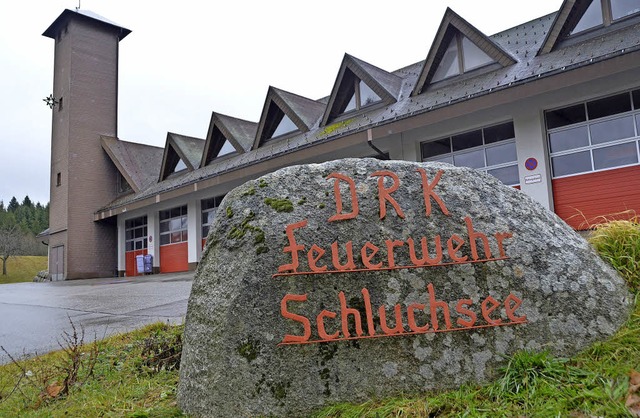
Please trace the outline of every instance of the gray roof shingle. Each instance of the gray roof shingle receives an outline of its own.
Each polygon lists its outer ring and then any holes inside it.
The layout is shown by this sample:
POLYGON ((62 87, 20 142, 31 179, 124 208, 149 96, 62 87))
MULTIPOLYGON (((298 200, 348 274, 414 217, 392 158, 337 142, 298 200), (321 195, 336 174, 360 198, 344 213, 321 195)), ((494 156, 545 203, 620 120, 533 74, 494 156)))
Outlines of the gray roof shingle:
MULTIPOLYGON (((490 40, 516 60, 514 64, 498 68, 469 77, 461 77, 437 85, 414 97, 407 94, 415 88, 425 61, 412 64, 393 72, 394 76, 402 78, 402 85, 398 101, 387 106, 368 109, 346 121, 338 122, 326 127, 311 123, 312 114, 305 119, 310 128, 285 140, 269 142, 261 146, 204 167, 153 184, 137 193, 117 199, 103 209, 112 209, 199 181, 305 148, 341 138, 371 128, 408 118, 480 96, 515 87, 539 79, 640 50, 640 23, 633 24, 597 37, 539 55, 538 51, 557 14, 553 13, 490 36, 490 40)), ((286 93, 287 102, 299 112, 305 114, 307 109, 311 113, 325 110, 327 97, 317 100, 313 106, 310 99, 292 100, 293 94, 286 93)))

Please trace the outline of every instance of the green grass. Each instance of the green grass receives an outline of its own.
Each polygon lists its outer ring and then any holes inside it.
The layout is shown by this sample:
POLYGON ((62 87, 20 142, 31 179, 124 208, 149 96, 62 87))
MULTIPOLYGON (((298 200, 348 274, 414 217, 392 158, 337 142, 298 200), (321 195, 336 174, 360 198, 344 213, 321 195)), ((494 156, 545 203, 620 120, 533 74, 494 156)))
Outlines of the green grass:
MULTIPOLYGON (((88 367, 80 368, 78 383, 70 387, 69 395, 45 396, 46 388, 62 384, 69 357, 63 352, 53 353, 15 364, 11 363, 0 367, 0 416, 43 417, 174 417, 183 416, 176 405, 176 392, 178 373, 175 368, 159 365, 151 361, 158 352, 158 347, 170 346, 175 338, 181 335, 183 327, 170 327, 161 323, 157 323, 135 332, 112 337, 100 342, 98 346, 99 353, 91 376, 87 376, 88 367), (11 393, 19 380, 19 388, 11 393)), ((85 367, 89 361, 90 346, 85 346, 83 360, 85 367)))
POLYGON ((0 274, 0 284, 24 282, 31 282, 38 272, 43 270, 47 270, 47 256, 17 256, 15 257, 10 257, 7 261, 7 275, 5 276, 0 274))
POLYGON ((640 220, 636 217, 630 220, 617 220, 602 224, 596 226, 589 239, 589 241, 604 259, 612 265, 626 280, 632 289, 640 290, 640 243, 640 220))

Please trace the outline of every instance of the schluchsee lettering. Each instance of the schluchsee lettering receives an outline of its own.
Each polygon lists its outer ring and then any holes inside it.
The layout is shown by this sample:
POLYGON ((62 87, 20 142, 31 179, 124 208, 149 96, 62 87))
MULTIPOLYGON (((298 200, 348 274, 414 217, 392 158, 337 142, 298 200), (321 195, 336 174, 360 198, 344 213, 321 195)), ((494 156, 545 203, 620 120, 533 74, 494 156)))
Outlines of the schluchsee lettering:
MULTIPOLYGON (((449 309, 450 303, 437 299, 434 285, 430 282, 427 286, 428 299, 422 303, 418 301, 408 304, 404 310, 402 304, 395 304, 393 308, 395 326, 388 325, 386 308, 383 304, 376 309, 380 332, 376 328, 369 290, 363 287, 361 292, 364 309, 364 319, 359 310, 347 306, 347 298, 342 290, 338 293, 340 313, 324 309, 313 318, 289 312, 288 303, 304 303, 310 298, 308 294, 287 294, 281 299, 280 310, 282 317, 300 323, 304 332, 300 335, 286 334, 279 345, 322 343, 358 339, 421 334, 435 332, 458 331, 526 323, 526 316, 516 314, 523 301, 510 292, 502 302, 489 295, 479 302, 466 297, 456 301, 454 313, 449 309), (429 321, 419 324, 416 317, 429 306, 429 321), (349 317, 355 322, 355 335, 349 331, 349 317), (334 333, 327 332, 328 322, 333 323, 334 333), (312 339, 312 326, 314 326, 319 339, 312 339), (438 320, 439 309, 444 320, 443 325, 438 320), (404 330, 403 315, 410 331, 404 330), (453 323, 452 314, 458 316, 453 323), (505 316, 509 320, 505 321, 500 316, 505 316)), ((455 233, 443 239, 440 234, 430 237, 387 239, 377 245, 368 241, 359 249, 361 265, 355 263, 353 241, 348 241, 344 244, 334 241, 328 250, 314 244, 307 246, 296 241, 295 231, 308 225, 307 219, 286 225, 286 233, 288 244, 283 250, 290 258, 291 262, 279 266, 274 278, 286 276, 350 273, 418 268, 443 267, 457 264, 490 262, 507 259, 504 241, 513 237, 511 232, 497 232, 492 235, 499 252, 496 256, 492 254, 489 243, 490 237, 474 229, 472 218, 465 216, 466 238, 455 233), (412 265, 396 265, 395 252, 408 251, 412 265), (468 242, 469 254, 462 253, 468 242), (306 259, 308 264, 301 267, 301 260, 306 259), (435 256, 430 256, 429 247, 435 251, 435 256)), ((327 222, 344 222, 359 217, 359 207, 355 181, 347 175, 333 172, 326 179, 333 179, 333 190, 337 212, 329 218, 327 222), (344 212, 343 198, 340 186, 341 181, 348 185, 351 212, 344 212)), ((387 205, 400 218, 404 219, 405 215, 400 204, 392 194, 400 187, 400 178, 393 172, 386 169, 372 172, 371 177, 378 177, 377 190, 379 205, 379 219, 387 217, 387 205), (391 186, 385 186, 385 178, 390 180, 391 186)), ((416 180, 420 180, 426 217, 432 216, 432 200, 443 216, 451 215, 436 188, 445 171, 439 170, 430 184, 426 170, 418 167, 416 180)))

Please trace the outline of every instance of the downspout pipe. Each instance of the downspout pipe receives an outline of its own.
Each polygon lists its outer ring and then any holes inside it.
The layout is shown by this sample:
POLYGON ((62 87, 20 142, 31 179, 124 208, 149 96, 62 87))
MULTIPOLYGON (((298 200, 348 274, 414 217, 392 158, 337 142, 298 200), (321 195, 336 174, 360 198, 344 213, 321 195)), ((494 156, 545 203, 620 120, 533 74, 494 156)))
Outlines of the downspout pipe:
POLYGON ((379 159, 384 160, 390 160, 390 158, 387 153, 385 153, 373 144, 372 131, 372 129, 367 129, 367 142, 370 147, 379 155, 379 159))

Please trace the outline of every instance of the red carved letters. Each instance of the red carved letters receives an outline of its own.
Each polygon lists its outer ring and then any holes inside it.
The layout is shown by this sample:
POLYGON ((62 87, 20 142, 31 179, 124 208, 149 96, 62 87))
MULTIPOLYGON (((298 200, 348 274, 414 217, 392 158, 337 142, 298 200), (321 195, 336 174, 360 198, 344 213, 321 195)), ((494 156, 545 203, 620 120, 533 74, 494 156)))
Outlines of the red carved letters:
MULTIPOLYGON (((340 291, 337 295, 339 310, 335 307, 336 312, 324 308, 315 315, 315 330, 308 316, 289 312, 289 303, 297 303, 295 312, 304 312, 308 294, 286 294, 280 302, 281 317, 302 327, 302 334, 285 334, 280 345, 301 344, 464 330, 527 323, 527 317, 516 313, 524 301, 511 293, 501 302, 489 294, 481 301, 463 297, 454 303, 438 299, 433 283, 426 285, 426 300, 398 303, 393 306, 372 306, 372 298, 366 287, 361 290, 362 302, 355 302, 340 291)), ((508 259, 504 242, 514 237, 511 232, 494 232, 490 234, 477 230, 471 217, 465 215, 463 226, 450 235, 437 235, 397 239, 384 237, 376 241, 374 234, 369 242, 356 242, 356 257, 354 257, 354 242, 336 240, 327 248, 314 243, 298 243, 295 235, 308 236, 307 219, 285 226, 286 244, 282 250, 290 262, 280 265, 274 277, 298 275, 333 274, 402 269, 442 267, 468 263, 482 263, 508 259)), ((358 202, 358 189, 354 180, 345 174, 333 172, 326 179, 333 179, 333 193, 337 212, 328 218, 328 222, 355 220, 360 214, 358 202), (340 185, 348 187, 351 210, 346 213, 340 185)), ((398 218, 405 219, 405 214, 397 197, 393 195, 402 185, 398 175, 386 169, 373 172, 370 177, 377 177, 377 188, 379 219, 385 219, 389 206, 394 210, 398 218)), ((439 170, 430 183, 426 170, 418 168, 426 217, 452 215, 436 189, 445 171, 439 170), (433 202, 442 214, 435 215, 433 202)))

